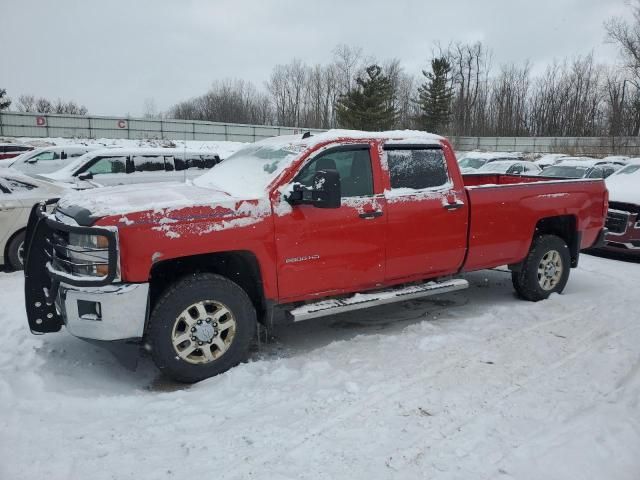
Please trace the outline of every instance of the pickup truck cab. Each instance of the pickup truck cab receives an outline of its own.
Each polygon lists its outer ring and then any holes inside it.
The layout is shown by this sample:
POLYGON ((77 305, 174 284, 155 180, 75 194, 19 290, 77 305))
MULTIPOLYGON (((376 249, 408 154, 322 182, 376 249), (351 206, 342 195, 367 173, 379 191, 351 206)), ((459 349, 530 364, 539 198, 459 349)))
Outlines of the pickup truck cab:
POLYGON ((158 367, 176 380, 193 382, 222 372, 246 359, 258 322, 297 321, 365 307, 466 288, 468 281, 454 277, 463 272, 509 265, 516 293, 533 302, 562 291, 582 249, 602 243, 608 196, 603 180, 551 180, 537 176, 478 174, 462 177, 450 143, 440 136, 408 131, 378 133, 336 130, 316 135, 277 137, 246 146, 191 183, 104 188, 65 195, 49 215, 44 202, 32 211, 27 233, 25 294, 29 324, 33 333, 56 332, 64 325, 71 334, 85 339, 145 344, 158 367))

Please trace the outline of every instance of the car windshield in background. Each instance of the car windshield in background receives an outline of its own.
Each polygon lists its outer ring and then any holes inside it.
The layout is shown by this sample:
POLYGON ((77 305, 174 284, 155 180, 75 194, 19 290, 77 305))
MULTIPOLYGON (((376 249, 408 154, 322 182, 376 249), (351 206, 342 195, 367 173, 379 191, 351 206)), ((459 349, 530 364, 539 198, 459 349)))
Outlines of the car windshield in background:
POLYGON ((257 198, 263 197, 267 187, 281 172, 285 170, 305 147, 296 145, 255 144, 241 149, 217 165, 208 172, 193 181, 196 185, 204 187, 215 188, 234 196, 249 196, 257 198))
POLYGON ((495 161, 487 163, 477 170, 479 172, 502 173, 506 173, 515 163, 508 161, 495 161))
POLYGON ((583 178, 590 168, 586 166, 552 166, 545 169, 541 175, 553 177, 572 178, 583 178))
POLYGON ((471 158, 467 157, 462 160, 459 163, 460 168, 465 169, 463 168, 472 169, 477 169, 483 166, 489 160, 485 159, 477 158, 471 158))
POLYGON ((616 172, 616 175, 625 175, 632 174, 640 170, 640 164, 636 165, 629 165, 623 168, 616 172))

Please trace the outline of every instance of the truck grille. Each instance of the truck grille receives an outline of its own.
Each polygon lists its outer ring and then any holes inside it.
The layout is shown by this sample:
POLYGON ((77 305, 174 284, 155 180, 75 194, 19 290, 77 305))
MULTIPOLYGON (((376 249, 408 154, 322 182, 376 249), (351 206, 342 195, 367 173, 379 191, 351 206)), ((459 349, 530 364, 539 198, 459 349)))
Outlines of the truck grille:
POLYGON ((609 210, 608 213, 605 225, 609 232, 616 234, 622 234, 626 233, 628 223, 630 215, 630 213, 616 210, 609 210))

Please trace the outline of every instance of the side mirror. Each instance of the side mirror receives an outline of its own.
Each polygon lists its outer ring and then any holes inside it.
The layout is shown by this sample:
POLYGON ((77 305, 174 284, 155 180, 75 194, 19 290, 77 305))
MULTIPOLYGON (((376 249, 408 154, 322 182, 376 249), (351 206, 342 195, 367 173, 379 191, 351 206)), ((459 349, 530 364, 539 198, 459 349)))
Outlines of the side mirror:
POLYGON ((34 164, 38 162, 38 159, 36 158, 31 158, 26 160, 25 159, 25 163, 34 164))
POLYGON ((93 174, 90 172, 85 172, 78 175, 78 179, 81 180, 92 180, 93 178, 93 174))
POLYGON ((304 204, 312 205, 318 208, 339 208, 341 205, 341 186, 339 173, 335 170, 321 170, 315 173, 313 180, 313 187, 309 188, 298 184, 294 185, 293 191, 284 199, 293 205, 304 204))

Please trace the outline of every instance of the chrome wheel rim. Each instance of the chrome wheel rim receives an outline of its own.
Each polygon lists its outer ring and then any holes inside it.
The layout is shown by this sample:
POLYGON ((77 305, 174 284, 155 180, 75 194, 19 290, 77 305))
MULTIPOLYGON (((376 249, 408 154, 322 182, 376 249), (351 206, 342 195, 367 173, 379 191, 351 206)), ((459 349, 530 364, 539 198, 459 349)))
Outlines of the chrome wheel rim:
POLYGON ((179 358, 191 364, 206 364, 216 360, 226 353, 233 342, 236 332, 237 325, 234 317, 230 310, 222 303, 211 300, 205 300, 193 304, 186 308, 176 319, 172 329, 171 338, 174 349, 179 358))
POLYGON ((19 244, 17 251, 18 260, 19 260, 21 266, 24 266, 24 241, 19 244))
POLYGON ((561 255, 557 250, 550 250, 541 259, 538 269, 538 282, 541 288, 546 291, 553 290, 559 283, 563 273, 563 267, 561 255))

